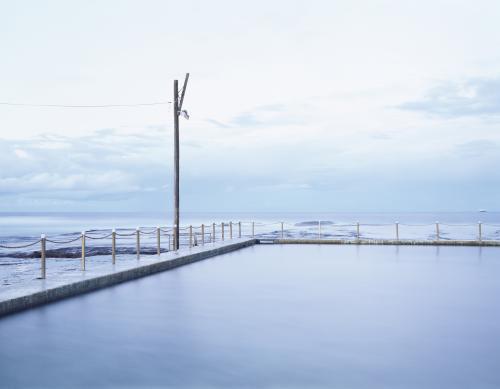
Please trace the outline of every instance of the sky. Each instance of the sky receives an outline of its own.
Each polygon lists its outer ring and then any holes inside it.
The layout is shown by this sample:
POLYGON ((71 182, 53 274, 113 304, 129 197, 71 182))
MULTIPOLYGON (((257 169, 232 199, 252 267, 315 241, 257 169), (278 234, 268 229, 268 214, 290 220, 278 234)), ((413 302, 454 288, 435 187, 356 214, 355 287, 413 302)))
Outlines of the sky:
MULTIPOLYGON (((500 22, 500 1, 311 0, 307 1, 176 1, 128 0, 0 1, 0 103, 75 105, 131 104, 172 101, 173 79, 183 80, 185 72, 191 72, 184 104, 191 119, 181 119, 181 209, 185 211, 294 211, 339 212, 500 210, 500 22)), ((0 211, 170 211, 173 207, 173 115, 171 103, 151 106, 94 108, 68 108, 0 105, 0 211)))

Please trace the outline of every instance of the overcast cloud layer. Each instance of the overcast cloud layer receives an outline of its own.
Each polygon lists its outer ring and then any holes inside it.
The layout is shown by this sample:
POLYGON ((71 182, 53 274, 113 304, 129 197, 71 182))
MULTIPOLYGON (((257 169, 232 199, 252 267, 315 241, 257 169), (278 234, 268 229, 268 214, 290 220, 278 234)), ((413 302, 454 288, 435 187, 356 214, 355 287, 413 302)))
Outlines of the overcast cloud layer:
MULTIPOLYGON (((181 122, 182 205, 184 210, 279 211, 399 211, 500 209, 500 127, 500 24, 500 3, 493 1, 462 2, 458 1, 275 1, 233 2, 109 1, 103 2, 28 1, 0 3, 0 102, 55 104, 125 104, 171 100, 172 80, 192 72, 185 104, 192 118, 181 122)), ((84 109, 36 108, 0 105, 0 210, 37 211, 55 210, 130 211, 170 209, 172 200, 172 112, 169 105, 132 108, 84 109)))

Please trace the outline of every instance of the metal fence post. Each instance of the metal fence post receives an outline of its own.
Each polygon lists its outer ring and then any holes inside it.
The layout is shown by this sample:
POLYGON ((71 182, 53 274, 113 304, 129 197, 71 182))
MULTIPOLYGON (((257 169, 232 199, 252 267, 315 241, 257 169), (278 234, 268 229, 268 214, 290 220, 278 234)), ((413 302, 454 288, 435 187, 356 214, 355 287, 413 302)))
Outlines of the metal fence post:
POLYGON ((160 256, 161 252, 161 240, 160 227, 157 227, 156 229, 157 247, 157 255, 160 256))
POLYGON ((216 224, 214 223, 212 223, 212 242, 215 242, 216 238, 216 224))
POLYGON ((46 235, 42 233, 41 238, 41 279, 45 279, 46 277, 46 235))
POLYGON ((230 221, 229 226, 230 235, 230 239, 234 238, 233 237, 233 223, 234 222, 230 221))
POLYGON ((221 225, 221 238, 223 242, 224 240, 224 222, 222 222, 221 225))
POLYGON ((202 241, 202 245, 204 245, 205 241, 205 228, 204 224, 201 224, 201 229, 202 241))
POLYGON ((440 236, 439 223, 440 222, 436 221, 436 240, 438 241, 440 240, 440 236))
POLYGON ((81 270, 85 271, 86 270, 86 266, 85 249, 85 232, 84 230, 81 234, 81 244, 82 248, 81 265, 81 270))
POLYGON ((189 228, 189 247, 192 247, 193 245, 193 232, 192 225, 190 225, 189 228))
POLYGON ((357 231, 356 229, 357 233, 356 231, 357 235, 357 240, 361 239, 360 238, 360 223, 358 222, 356 223, 357 231))
POLYGON ((285 238, 284 237, 284 222, 281 222, 281 239, 285 238))
POLYGON ((114 265, 116 262, 116 231, 114 228, 112 231, 112 264, 114 265))
POLYGON ((397 220, 395 224, 396 230, 396 240, 399 241, 399 223, 397 220))
POLYGON ((478 223, 478 237, 480 243, 482 240, 482 224, 480 220, 478 223))
POLYGON ((241 238, 241 221, 239 221, 238 224, 238 237, 241 238))

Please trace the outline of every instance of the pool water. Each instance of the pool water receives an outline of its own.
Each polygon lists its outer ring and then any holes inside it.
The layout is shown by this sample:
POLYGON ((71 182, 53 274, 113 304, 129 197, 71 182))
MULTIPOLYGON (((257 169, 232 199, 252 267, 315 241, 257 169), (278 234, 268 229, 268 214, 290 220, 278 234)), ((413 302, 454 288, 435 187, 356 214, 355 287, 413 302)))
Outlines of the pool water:
POLYGON ((500 248, 452 247, 293 245, 259 245, 176 269, 0 319, 0 387, 305 387, 378 388, 500 388, 500 248))

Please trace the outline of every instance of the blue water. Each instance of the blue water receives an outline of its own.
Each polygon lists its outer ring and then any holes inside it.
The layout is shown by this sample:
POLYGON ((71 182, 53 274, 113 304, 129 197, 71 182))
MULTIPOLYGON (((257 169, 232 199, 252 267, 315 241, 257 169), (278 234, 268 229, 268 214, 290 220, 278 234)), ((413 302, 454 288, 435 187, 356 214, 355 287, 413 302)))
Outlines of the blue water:
POLYGON ((440 388, 500 388, 500 298, 500 256, 497 248, 464 247, 328 246, 257 246, 8 317, 0 320, 0 377, 2 387, 232 387, 440 388))

